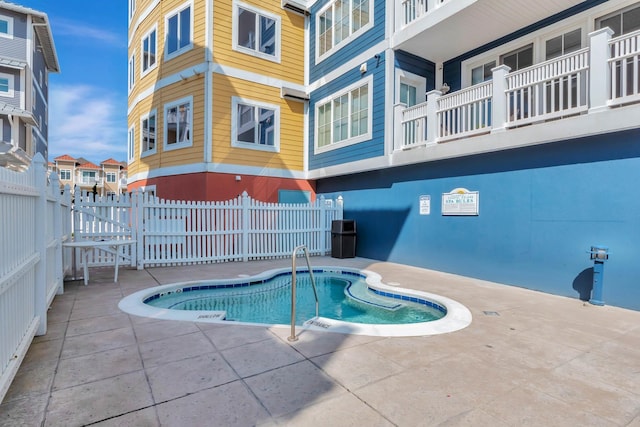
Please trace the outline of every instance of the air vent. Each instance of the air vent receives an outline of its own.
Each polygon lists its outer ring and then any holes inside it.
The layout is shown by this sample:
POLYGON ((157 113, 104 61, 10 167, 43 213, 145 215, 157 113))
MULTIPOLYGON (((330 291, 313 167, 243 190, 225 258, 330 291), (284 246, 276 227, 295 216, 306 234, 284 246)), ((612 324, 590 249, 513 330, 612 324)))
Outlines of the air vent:
POLYGON ((309 100, 309 95, 305 91, 289 87, 281 87, 281 98, 297 101, 301 101, 301 102, 309 100))
POLYGON ((307 9, 306 1, 286 0, 281 0, 281 7, 286 10, 299 14, 304 16, 309 14, 308 7, 307 9))

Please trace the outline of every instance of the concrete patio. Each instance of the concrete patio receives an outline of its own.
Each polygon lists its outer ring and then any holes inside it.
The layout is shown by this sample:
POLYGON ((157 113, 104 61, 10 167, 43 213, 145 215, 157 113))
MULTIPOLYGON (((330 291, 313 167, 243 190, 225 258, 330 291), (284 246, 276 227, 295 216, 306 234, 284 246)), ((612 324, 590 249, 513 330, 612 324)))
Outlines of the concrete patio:
POLYGON ((140 289, 179 281, 237 277, 291 264, 288 260, 147 269, 143 271, 121 269, 119 283, 113 284, 113 268, 92 269, 88 287, 80 281, 65 283, 65 294, 56 297, 49 313, 48 334, 35 339, 0 409, 0 426, 241 426, 264 425, 322 426, 640 426, 640 313, 608 306, 598 307, 580 301, 428 270, 359 258, 341 260, 314 256, 313 266, 336 265, 366 268, 381 274, 384 281, 453 298, 470 309, 474 320, 467 329, 445 335, 405 338, 386 338, 303 331, 298 342, 288 343, 289 329, 155 320, 127 315, 116 307, 121 298, 140 289))

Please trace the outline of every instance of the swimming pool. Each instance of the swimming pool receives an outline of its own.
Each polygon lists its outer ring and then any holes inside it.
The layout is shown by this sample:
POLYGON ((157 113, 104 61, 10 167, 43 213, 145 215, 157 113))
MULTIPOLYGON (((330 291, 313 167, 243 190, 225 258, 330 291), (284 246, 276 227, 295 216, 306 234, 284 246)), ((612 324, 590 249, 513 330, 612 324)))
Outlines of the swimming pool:
MULTIPOLYGON (((304 269, 297 269, 297 289, 296 324, 308 329, 368 335, 399 336, 428 335, 449 332, 466 327, 471 321, 471 313, 461 304, 442 296, 386 285, 376 273, 340 267, 319 267, 312 269, 316 280, 320 306, 319 317, 315 318, 315 300, 308 271, 304 269)), ((284 326, 290 323, 291 309, 291 269, 277 269, 248 278, 177 283, 152 288, 137 292, 123 299, 118 306, 125 312, 141 316, 165 319, 284 326)))

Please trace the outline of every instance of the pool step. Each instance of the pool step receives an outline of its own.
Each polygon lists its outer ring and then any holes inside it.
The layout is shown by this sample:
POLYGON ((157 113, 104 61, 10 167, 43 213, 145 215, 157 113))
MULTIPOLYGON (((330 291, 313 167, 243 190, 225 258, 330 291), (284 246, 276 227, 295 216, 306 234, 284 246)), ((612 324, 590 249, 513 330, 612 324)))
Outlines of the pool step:
POLYGON ((395 311, 405 306, 401 303, 395 300, 385 297, 379 296, 369 291, 367 285, 361 281, 357 281, 346 286, 344 291, 346 296, 351 299, 361 303, 380 308, 386 310, 395 311))

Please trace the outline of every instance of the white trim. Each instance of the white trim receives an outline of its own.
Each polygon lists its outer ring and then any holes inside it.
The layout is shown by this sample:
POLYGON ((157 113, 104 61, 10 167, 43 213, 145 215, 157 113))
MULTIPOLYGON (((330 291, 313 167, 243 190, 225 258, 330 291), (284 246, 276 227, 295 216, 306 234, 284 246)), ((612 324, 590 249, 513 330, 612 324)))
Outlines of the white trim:
MULTIPOLYGON (((374 26, 374 0, 369 0, 369 22, 354 32, 352 29, 353 23, 352 19, 353 15, 353 0, 348 0, 349 6, 349 35, 337 44, 332 41, 332 47, 321 55, 320 56, 318 47, 319 43, 319 21, 321 15, 335 4, 336 0, 333 0, 329 2, 315 14, 315 64, 318 64, 366 32, 374 26)), ((332 36, 335 34, 335 28, 333 25, 336 19, 332 19, 332 36)))
POLYGON ((146 157, 157 153, 158 139, 158 122, 157 109, 153 109, 148 113, 144 115, 140 116, 140 158, 146 157), (155 116, 155 140, 153 149, 143 150, 144 146, 143 142, 144 134, 144 130, 143 121, 153 115, 155 116))
POLYGON ((135 49, 132 54, 129 58, 128 65, 128 92, 130 93, 133 89, 135 86, 136 79, 135 78, 135 49))
POLYGON ((128 180, 130 184, 140 180, 176 175, 198 173, 221 173, 228 174, 247 175, 259 177, 267 177, 293 179, 308 179, 306 171, 298 171, 286 169, 271 168, 267 168, 260 166, 249 166, 233 164, 217 163, 193 163, 185 165, 156 168, 147 171, 138 173, 133 175, 129 175, 128 180))
POLYGON ((212 64, 213 58, 213 32, 214 12, 213 1, 205 1, 205 15, 206 19, 205 26, 205 62, 207 66, 204 77, 204 138, 203 161, 206 163, 211 162, 213 153, 213 116, 212 118, 213 104, 212 64))
POLYGON ((0 20, 8 22, 7 23, 7 33, 0 33, 0 37, 2 38, 13 39, 14 37, 14 18, 9 16, 0 14, 0 20))
POLYGON ((135 125, 131 125, 128 129, 127 136, 127 158, 128 162, 132 162, 135 158, 135 125))
POLYGON ((261 151, 276 152, 280 152, 280 106, 238 97, 232 97, 231 124, 231 146, 237 148, 241 148, 261 151), (238 121, 237 111, 240 104, 258 108, 262 108, 274 111, 273 136, 274 145, 264 145, 256 143, 248 143, 236 140, 238 131, 237 126, 237 119, 238 121))
MULTIPOLYGON (((373 93, 373 76, 370 75, 365 78, 358 81, 314 103, 314 154, 324 153, 372 139, 373 93), (354 90, 365 86, 368 88, 367 94, 368 100, 367 129, 367 133, 354 137, 350 137, 339 142, 332 142, 328 145, 323 147, 318 147, 318 106, 325 105, 339 97, 349 94, 354 90)), ((349 119, 348 123, 349 133, 351 128, 351 98, 349 97, 348 115, 349 119)), ((333 107, 331 113, 333 122, 333 107)), ((333 135, 333 124, 332 125, 332 137, 333 135)))
POLYGON ((0 96, 2 97, 13 98, 15 95, 15 76, 11 74, 3 73, 0 72, 0 78, 6 78, 8 82, 7 83, 8 88, 7 92, 0 92, 0 96))
POLYGON ((165 15, 164 18, 164 61, 168 61, 192 49, 194 45, 194 11, 193 0, 189 0, 165 15), (171 18, 178 15, 189 7, 190 9, 189 20, 190 18, 189 26, 190 38, 189 43, 183 47, 179 47, 173 52, 169 52, 168 34, 169 20, 171 18))
POLYGON ((163 151, 170 151, 189 147, 193 146, 193 96, 189 96, 164 104, 163 124, 164 122, 163 131, 163 151), (169 145, 168 142, 168 123, 167 114, 169 109, 176 106, 182 105, 184 104, 189 104, 189 117, 188 126, 189 140, 186 142, 179 142, 169 145))
POLYGON ((141 61, 140 68, 140 78, 144 77, 158 66, 158 60, 160 56, 158 53, 158 37, 157 22, 143 35, 140 40, 141 61), (155 59, 154 64, 150 66, 144 71, 144 57, 145 53, 144 46, 145 39, 149 38, 154 31, 155 33, 155 59))
MULTIPOLYGON (((236 51, 263 59, 278 63, 281 63, 281 46, 282 42, 281 33, 281 17, 277 15, 267 12, 245 2, 235 0, 233 1, 232 24, 232 49, 236 51), (239 8, 242 8, 254 13, 258 16, 263 16, 274 21, 275 29, 275 51, 273 56, 262 52, 256 49, 252 49, 244 47, 238 44, 237 36, 239 28, 238 27, 239 8)), ((256 32, 258 32, 259 28, 256 28, 256 32)), ((259 25, 257 21, 255 25, 259 25)), ((256 45, 257 43, 257 35, 256 37, 256 45)))
POLYGON ((133 41, 136 39, 135 36, 137 29, 141 24, 153 11, 160 2, 162 0, 154 0, 138 17, 134 25, 131 25, 131 20, 129 23, 129 28, 130 38, 128 39, 128 43, 127 47, 130 48, 133 41))

